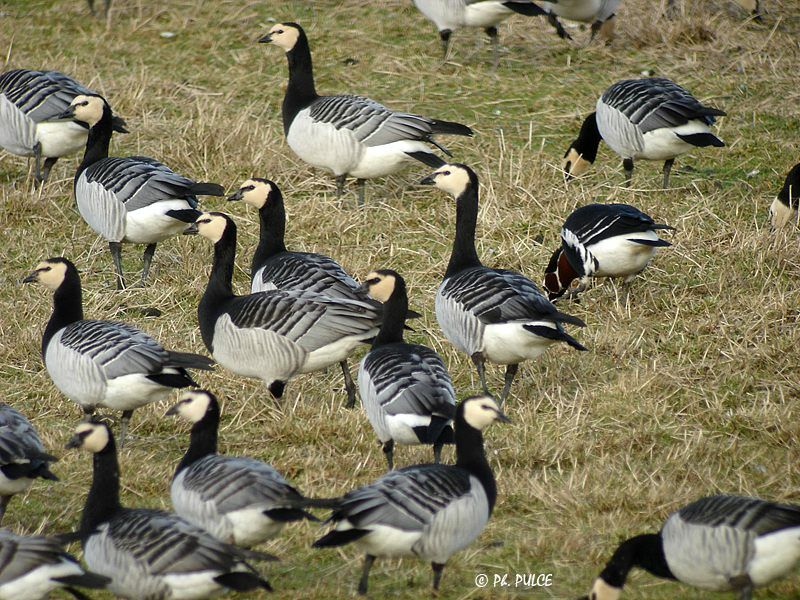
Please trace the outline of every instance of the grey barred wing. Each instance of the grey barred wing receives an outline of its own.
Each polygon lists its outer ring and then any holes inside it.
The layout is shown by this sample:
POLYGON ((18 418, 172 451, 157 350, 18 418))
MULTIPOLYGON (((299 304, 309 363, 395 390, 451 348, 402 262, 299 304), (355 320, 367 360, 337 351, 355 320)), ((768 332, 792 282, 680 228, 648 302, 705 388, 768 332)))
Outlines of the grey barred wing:
POLYGON ((800 506, 773 503, 756 498, 720 495, 700 499, 680 509, 677 513, 683 521, 693 524, 707 525, 713 527, 727 526, 759 535, 763 535, 789 528, 800 527, 800 506))

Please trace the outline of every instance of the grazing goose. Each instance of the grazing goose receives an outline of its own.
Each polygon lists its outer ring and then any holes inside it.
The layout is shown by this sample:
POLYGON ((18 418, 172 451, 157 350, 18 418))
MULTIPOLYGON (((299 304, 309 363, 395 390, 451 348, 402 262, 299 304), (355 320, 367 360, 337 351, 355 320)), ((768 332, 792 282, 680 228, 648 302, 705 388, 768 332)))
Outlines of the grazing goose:
POLYGON ((395 443, 410 445, 432 444, 434 449, 434 463, 440 463, 442 445, 453 442, 452 420, 455 412, 455 394, 450 376, 441 358, 434 350, 422 345, 404 343, 403 332, 408 305, 408 300, 405 281, 395 270, 378 270, 368 274, 363 285, 371 298, 384 303, 384 316, 379 333, 373 341, 372 348, 360 363, 358 378, 360 394, 369 420, 382 444, 389 470, 393 470, 393 451, 395 443))
POLYGON ((615 12, 621 0, 559 0, 555 3, 544 0, 542 6, 548 17, 548 20, 562 39, 572 39, 557 18, 560 17, 572 21, 591 23, 591 41, 599 34, 608 40, 613 39, 614 23, 615 12))
POLYGON ((470 168, 462 164, 446 164, 419 183, 433 185, 455 197, 457 203, 456 232, 450 260, 435 299, 435 309, 437 320, 446 338, 459 350, 469 355, 477 369, 484 392, 489 394, 485 376, 485 361, 507 365, 500 403, 504 402, 509 392, 520 362, 538 357, 556 342, 564 342, 579 350, 587 350, 563 329, 563 323, 585 326, 584 322, 576 317, 559 312, 531 280, 514 271, 484 267, 478 256, 474 240, 478 213, 478 177, 470 168))
POLYGON ((444 566, 451 555, 469 545, 481 532, 490 518, 497 496, 496 482, 484 452, 482 431, 495 421, 510 422, 490 396, 479 396, 466 399, 458 405, 455 417, 456 462, 454 466, 425 464, 408 467, 385 474, 374 482, 347 493, 328 521, 335 522, 335 528, 312 545, 317 548, 338 546, 353 543, 365 552, 364 566, 358 588, 359 594, 367 594, 369 572, 376 557, 414 555, 432 563, 434 590, 438 590, 444 566))
POLYGON ((544 283, 551 301, 564 295, 575 296, 586 289, 590 278, 597 277, 624 277, 626 284, 646 268, 660 247, 668 247, 672 244, 659 238, 657 230, 674 229, 667 225, 655 223, 652 218, 633 206, 622 204, 589 204, 575 210, 566 220, 561 231, 562 245, 553 254, 545 271, 544 283))
MULTIPOLYGON (((39 478, 55 481, 59 480, 49 469, 49 463, 57 461, 57 458, 45 452, 43 444, 38 434, 28 419, 12 407, 4 403, 0 403, 0 520, 1 522, 12 497, 27 490, 31 485, 34 479, 39 478)), ((0 599, 4 598, 0 591, 0 599)))
POLYGON ((120 472, 114 438, 108 426, 101 422, 93 420, 79 425, 66 447, 83 449, 93 454, 93 479, 84 507, 79 530, 85 561, 91 570, 110 579, 108 589, 115 595, 132 600, 155 600, 208 598, 222 591, 248 591, 260 588, 270 590, 270 585, 244 560, 248 558, 267 560, 275 558, 221 542, 204 530, 173 514, 158 510, 124 508, 120 502, 120 472))
POLYGON ((220 417, 220 408, 216 397, 205 389, 184 392, 178 403, 168 410, 167 415, 177 415, 193 423, 189 446, 174 475, 171 486, 171 496, 174 509, 178 515, 224 542, 248 548, 278 535, 285 523, 305 519, 317 521, 315 517, 302 509, 309 506, 332 508, 333 501, 306 499, 271 466, 252 458, 223 456, 217 454, 217 440, 220 417))
POLYGON ((176 173, 158 161, 144 156, 109 157, 108 153, 112 132, 110 107, 101 96, 78 95, 62 115, 90 128, 84 157, 74 177, 74 192, 80 214, 93 230, 108 241, 116 271, 118 289, 125 287, 122 269, 121 246, 122 242, 145 244, 141 285, 145 284, 157 243, 178 234, 201 213, 197 209, 197 195, 223 196, 224 190, 220 185, 212 183, 197 183, 176 173))
POLYGON ((364 180, 388 175, 398 171, 412 158, 433 168, 444 162, 429 148, 430 143, 450 157, 450 152, 432 138, 434 134, 472 135, 472 130, 464 125, 391 110, 369 98, 350 95, 318 96, 314 84, 311 54, 307 37, 301 26, 295 23, 275 24, 258 42, 270 42, 285 50, 289 67, 289 80, 282 107, 283 122, 287 143, 300 158, 313 166, 329 169, 336 175, 338 195, 343 195, 346 176, 356 177, 359 189, 359 202, 364 203, 364 180))
POLYGON ((40 283, 54 292, 53 311, 45 329, 42 341, 42 356, 49 375, 59 390, 82 407, 85 414, 90 415, 99 407, 122 411, 120 442, 124 442, 127 426, 134 410, 149 403, 165 399, 173 389, 197 385, 186 369, 212 370, 213 361, 198 354, 167 351, 154 339, 136 327, 120 322, 100 320, 83 320, 81 279, 73 263, 62 257, 44 260, 23 281, 40 283))
POLYGON ((491 41, 493 49, 493 64, 495 68, 499 61, 499 43, 497 25, 514 14, 533 16, 546 14, 542 8, 530 0, 414 0, 414 4, 426 18, 435 24, 439 32, 444 58, 448 56, 451 32, 464 27, 483 28, 491 41))
POLYGON ((589 596, 581 600, 618 600, 630 570, 637 566, 658 577, 676 580, 694 587, 716 591, 735 591, 740 600, 751 600, 754 588, 765 586, 793 572, 800 561, 800 506, 773 503, 755 498, 719 495, 700 499, 670 514, 659 533, 639 535, 621 543, 595 582, 589 596))
POLYGON ((570 146, 564 156, 563 169, 568 179, 581 175, 595 160, 600 141, 604 141, 622 158, 626 177, 626 184, 630 184, 635 159, 664 160, 663 175, 663 187, 668 189, 670 172, 676 157, 698 147, 714 146, 721 147, 725 144, 709 130, 709 126, 714 123, 716 116, 726 116, 724 111, 703 105, 684 88, 665 78, 647 78, 643 79, 619 81, 608 88, 597 101, 596 111, 587 116, 583 123, 578 137, 570 146))
MULTIPOLYGON (((285 244, 286 213, 282 193, 278 186, 272 181, 260 178, 251 178, 242 183, 238 190, 227 199, 231 201, 241 200, 259 210, 260 224, 260 237, 251 265, 251 289, 253 293, 278 289, 315 292, 338 298, 363 299, 358 292, 358 283, 332 258, 316 253, 288 251, 285 244)), ((352 407, 355 403, 356 389, 345 359, 340 364, 344 377, 348 399, 347 406, 352 407)))
POLYGON ((262 379, 275 398, 280 398, 289 379, 298 374, 314 372, 342 362, 354 349, 377 333, 382 310, 373 304, 362 301, 342 299, 309 292, 275 290, 240 296, 234 294, 232 284, 237 232, 235 222, 222 212, 203 213, 184 233, 198 234, 214 243, 214 257, 208 284, 198 307, 198 317, 202 338, 215 360, 226 369, 243 376, 262 379))
MULTIPOLYGON (((26 69, 16 69, 0 74, 0 147, 13 154, 23 156, 33 156, 35 160, 35 179, 38 184, 46 181, 53 166, 59 158, 78 152, 85 147, 89 130, 80 124, 60 117, 77 95, 90 95, 95 93, 68 76, 56 71, 41 71, 26 69)), ((112 127, 115 131, 127 133, 123 119, 112 116, 112 127)))
POLYGON ((20 536, 6 530, 0 530, 0 600, 45 600, 55 589, 63 589, 77 599, 88 600, 86 596, 75 588, 79 587, 95 589, 104 589, 109 580, 107 578, 85 571, 74 557, 63 550, 60 543, 54 539, 41 536, 20 536))
POLYGON ((800 221, 798 221, 798 209, 800 206, 800 162, 791 169, 786 178, 783 187, 776 198, 772 203, 769 210, 771 224, 773 228, 779 228, 784 227, 790 224, 800 225, 800 221))

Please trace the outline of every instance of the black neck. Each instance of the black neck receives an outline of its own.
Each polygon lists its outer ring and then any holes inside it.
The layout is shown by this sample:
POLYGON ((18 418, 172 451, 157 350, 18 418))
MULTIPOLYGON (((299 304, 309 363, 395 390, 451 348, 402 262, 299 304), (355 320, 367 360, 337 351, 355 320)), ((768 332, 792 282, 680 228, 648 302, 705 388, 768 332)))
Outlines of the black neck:
POLYGON ((212 399, 204 417, 193 425, 190 437, 190 443, 186 453, 180 462, 176 470, 176 476, 186 468, 200 459, 217 453, 218 429, 220 418, 220 412, 218 402, 212 399))
POLYGON ((289 79, 282 109, 284 132, 288 133, 289 128, 297 113, 306 107, 312 102, 318 98, 315 88, 311 53, 307 37, 303 31, 299 29, 299 37, 294 47, 286 53, 289 71, 289 79))
POLYGON ((110 520, 122 509, 119 497, 120 475, 115 443, 113 437, 109 436, 109 442, 102 451, 94 454, 93 459, 93 481, 83 511, 79 532, 83 542, 101 524, 110 520))
POLYGON ((645 534, 634 537, 622 543, 615 552, 600 575, 603 580, 610 585, 617 588, 622 588, 631 569, 637 566, 644 569, 655 576, 670 579, 675 579, 667 564, 663 549, 661 534, 645 534))
POLYGON ((475 245, 475 235, 478 211, 478 187, 476 182, 471 182, 468 186, 457 198, 456 232, 450 260, 445 275, 447 277, 467 268, 481 266, 475 245))
POLYGON ((601 138, 596 119, 596 113, 593 112, 587 116, 582 125, 578 137, 571 146, 581 155, 583 159, 591 163, 595 162, 601 138))
POLYGON ((44 332, 42 343, 42 355, 45 355, 47 346, 55 333, 72 323, 83 320, 82 297, 82 292, 80 278, 74 267, 68 265, 64 282, 54 291, 53 311, 44 332))
POLYGON ((109 153, 109 146, 113 131, 113 119, 109 107, 105 104, 102 117, 94 126, 90 128, 83 159, 77 170, 75 177, 76 182, 82 173, 90 166, 98 161, 108 157, 109 153))
POLYGON ((237 234, 235 224, 229 220, 220 240, 215 243, 212 267, 207 286, 198 307, 198 319, 203 341, 208 349, 213 352, 212 344, 214 327, 222 305, 226 301, 235 297, 232 286, 232 282, 236 249, 237 234))
POLYGON ((403 335, 405 323, 405 319, 408 311, 408 298, 405 283, 397 279, 395 283, 395 288, 389 298, 383 305, 383 318, 379 332, 373 342, 373 347, 393 343, 402 343, 404 340, 403 335))
POLYGON ((785 180, 784 185, 777 197, 784 205, 794 208, 800 207, 800 164, 798 164, 790 171, 785 180))
POLYGON ((269 258, 286 251, 285 240, 285 234, 286 220, 285 209, 281 193, 273 188, 266 202, 259 211, 260 221, 260 231, 259 242, 254 254, 251 269, 251 277, 269 258))
POLYGON ((455 427, 456 465, 468 471, 480 481, 484 488, 488 500, 490 515, 496 502, 497 492, 495 478, 485 455, 482 433, 465 422, 460 407, 457 413, 455 427))

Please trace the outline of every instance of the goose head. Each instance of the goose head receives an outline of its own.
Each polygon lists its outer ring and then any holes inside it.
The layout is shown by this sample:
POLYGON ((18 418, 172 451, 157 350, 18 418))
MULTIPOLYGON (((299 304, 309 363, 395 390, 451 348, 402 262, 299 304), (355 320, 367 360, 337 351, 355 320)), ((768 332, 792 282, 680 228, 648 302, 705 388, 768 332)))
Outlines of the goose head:
POLYGON ((772 203, 769 210, 771 224, 774 229, 783 228, 793 223, 798 225, 798 207, 800 207, 800 162, 791 169, 786 178, 782 189, 772 203))
POLYGON ((290 52, 301 38, 305 36, 304 32, 301 26, 295 23, 288 22, 286 23, 277 23, 262 37, 258 39, 258 43, 271 43, 277 45, 286 52, 290 52))
POLYGON ((460 196, 471 187, 477 187, 477 176, 472 169, 463 164, 457 163, 445 164, 419 182, 422 185, 432 185, 456 198, 460 196))
POLYGON ((56 119, 69 119, 89 129, 93 127, 103 119, 104 114, 110 114, 111 110, 105 99, 98 95, 93 95, 81 94, 74 97, 67 109, 57 116, 56 119))
POLYGON ((53 257, 45 260, 39 263, 32 272, 27 275, 21 282, 28 283, 36 282, 40 283, 52 291, 57 290, 62 284, 68 276, 71 271, 77 274, 77 270, 73 264, 67 259, 62 257, 53 257))
POLYGON ((210 240, 215 244, 221 240, 227 231, 235 230, 235 225, 230 217, 220 212, 202 212, 200 216, 183 231, 183 235, 199 235, 210 240))
POLYGON ((279 200, 281 193, 277 185, 273 182, 267 179, 259 178, 252 178, 243 182, 238 190, 227 198, 230 201, 242 201, 251 206, 260 209, 270 203, 273 203, 279 200))
POLYGON ((99 453, 106 449, 113 440, 113 436, 107 424, 101 421, 93 419, 92 421, 80 423, 76 428, 74 435, 70 438, 65 447, 68 449, 82 449, 95 454, 99 453))
POLYGON ((595 161, 601 139, 596 119, 596 113, 592 113, 584 119, 578 138, 570 146, 566 152, 562 161, 562 169, 566 180, 568 181, 585 173, 595 161))
POLYGON ((218 402, 214 394, 206 390, 198 389, 184 392, 180 397, 177 403, 168 409, 164 416, 178 416, 192 423, 196 423, 202 420, 210 408, 218 406, 218 402))
POLYGON ((402 277, 395 271, 387 269, 381 269, 369 273, 360 287, 359 290, 367 293, 368 296, 374 300, 383 303, 387 302, 396 289, 405 288, 405 283, 402 277))
POLYGON ((481 395, 468 398, 462 401, 460 408, 463 412, 464 421, 470 426, 479 431, 485 430, 488 426, 497 421, 508 423, 511 421, 501 410, 494 399, 488 395, 481 395))

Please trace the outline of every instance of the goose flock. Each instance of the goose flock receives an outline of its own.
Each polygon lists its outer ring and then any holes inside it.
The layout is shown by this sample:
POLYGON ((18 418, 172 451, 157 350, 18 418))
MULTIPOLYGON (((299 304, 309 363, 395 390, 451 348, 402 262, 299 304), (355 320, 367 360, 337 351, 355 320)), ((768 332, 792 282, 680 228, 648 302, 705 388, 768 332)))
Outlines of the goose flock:
MULTIPOLYGON (((181 234, 198 236, 184 245, 209 266, 207 279, 179 301, 190 303, 197 321, 173 323, 184 335, 184 351, 168 350, 158 340, 163 334, 109 318, 85 319, 78 239, 65 256, 42 257, 43 250, 28 244, 25 261, 36 267, 19 281, 40 284, 53 293, 52 314, 45 324, 19 313, 41 337, 41 348, 30 347, 59 393, 80 407, 65 448, 85 451, 93 459, 83 508, 69 532, 26 526, 26 536, 0 528, 0 600, 38 600, 57 590, 83 600, 96 589, 132 600, 200 599, 234 592, 248 598, 274 588, 265 574, 277 557, 257 547, 306 522, 321 528, 312 548, 354 547, 364 556, 355 591, 366 595, 375 559, 409 556, 430 564, 434 593, 439 593, 448 560, 480 537, 492 517, 507 519, 495 475, 514 468, 485 436, 494 422, 528 428, 516 419, 519 387, 539 388, 535 375, 520 373, 520 365, 545 355, 590 357, 593 321, 575 315, 598 278, 622 279, 629 308, 640 290, 631 284, 663 252, 681 252, 680 223, 647 214, 632 204, 596 199, 560 216, 559 241, 538 283, 520 271, 534 272, 480 242, 487 166, 453 159, 476 135, 494 135, 486 122, 465 124, 396 110, 363 95, 316 93, 310 37, 299 23, 274 22, 256 41, 281 48, 289 65, 283 105, 268 116, 282 126, 286 144, 300 161, 334 176, 337 196, 344 195, 348 177, 356 180, 358 209, 372 219, 365 182, 415 168, 420 195, 454 217, 443 227, 451 249, 426 299, 406 278, 413 271, 392 254, 358 278, 331 256, 301 249, 302 228, 288 222, 294 199, 291 173, 259 173, 257 164, 231 165, 226 204, 234 215, 219 210, 226 186, 201 178, 183 163, 180 174, 155 157, 110 155, 113 135, 135 129, 114 112, 115 102, 44 63, 0 73, 0 149, 33 160, 31 196, 49 193, 58 159, 84 152, 70 175, 77 213, 110 250, 115 274, 113 285, 90 291, 114 301, 126 291, 121 245, 144 245, 139 288, 158 288, 150 274, 157 245, 181 234), (334 480, 301 492, 294 484, 305 466, 276 467, 254 457, 264 451, 248 438, 229 454, 219 451, 229 430, 224 409, 245 401, 272 408, 284 419, 294 419, 303 378, 320 378, 329 367, 341 369, 345 393, 341 408, 363 407, 361 432, 338 431, 342 438, 364 434, 379 442, 388 472, 347 490, 334 480), (133 411, 158 402, 168 428, 191 427, 183 456, 164 468, 173 512, 122 503, 122 491, 135 476, 142 439, 129 431, 133 411), (259 231, 255 251, 237 262, 239 228, 248 229, 256 210, 259 231), (227 383, 258 379, 262 392, 247 400, 237 399, 227 383), (396 446, 430 446, 433 461, 412 465, 396 446), (479 394, 450 373, 471 362, 479 394), (237 265, 248 264, 249 293, 236 293, 237 265), (435 318, 439 331, 413 331, 428 313, 435 318), (504 366, 503 381, 492 380, 490 365, 504 366), (82 562, 66 550, 80 542, 82 562), (448 465, 445 446, 453 446, 455 461, 448 465), (454 136, 451 151, 439 136, 454 136), (205 353, 190 351, 195 339, 205 353)), ((713 492, 669 513, 652 506, 661 529, 631 537, 601 532, 609 557, 585 596, 586 600, 618 600, 634 567, 697 589, 734 592, 739 600, 753 599, 754 590, 791 575, 800 563, 800 504, 761 499, 735 489, 723 495, 709 482, 713 492)), ((632 182, 634 160, 663 161, 663 189, 668 191, 675 158, 727 146, 713 128, 727 113, 664 76, 619 80, 604 89, 565 153, 552 156, 565 195, 589 178, 603 140, 623 161, 625 199, 636 202, 632 182)), ((452 35, 460 29, 483 28, 492 46, 491 76, 496 78, 501 56, 499 25, 516 15, 545 18, 565 44, 573 39, 561 20, 589 25, 591 39, 612 40, 622 0, 413 0, 413 4, 437 29, 446 61, 452 57, 452 35)), ((20 408, 0 402, 0 522, 14 495, 37 495, 59 476, 58 457, 20 408)), ((767 212, 770 225, 790 236, 800 224, 800 163, 789 171, 767 212)), ((752 0, 738 0, 754 20, 763 20, 763 6, 752 0)), ((462 100, 455 94, 438 114, 445 116, 462 100)), ((117 4, 102 2, 108 24, 117 4)), ((599 318, 610 309, 592 295, 599 318)), ((329 459, 357 474, 362 466, 329 459)))

